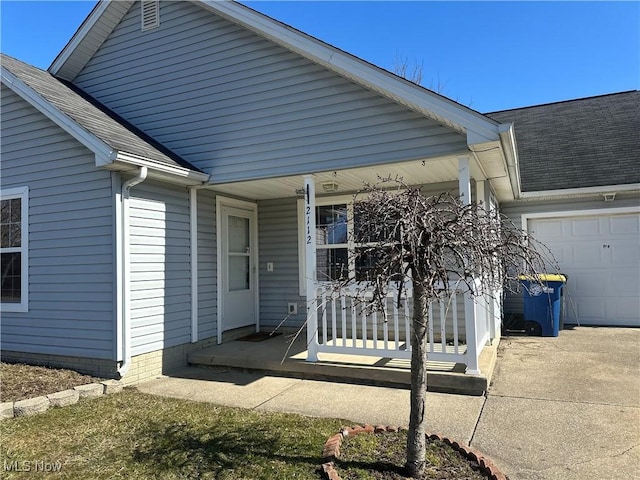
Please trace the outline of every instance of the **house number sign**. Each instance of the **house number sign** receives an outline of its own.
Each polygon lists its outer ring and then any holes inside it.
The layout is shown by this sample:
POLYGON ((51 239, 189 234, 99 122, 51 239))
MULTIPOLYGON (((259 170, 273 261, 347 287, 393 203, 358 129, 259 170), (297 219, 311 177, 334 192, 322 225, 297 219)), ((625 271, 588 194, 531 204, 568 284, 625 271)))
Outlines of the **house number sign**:
POLYGON ((311 221, 312 219, 310 201, 310 190, 309 185, 306 185, 305 206, 306 228, 306 244, 311 246, 311 221))

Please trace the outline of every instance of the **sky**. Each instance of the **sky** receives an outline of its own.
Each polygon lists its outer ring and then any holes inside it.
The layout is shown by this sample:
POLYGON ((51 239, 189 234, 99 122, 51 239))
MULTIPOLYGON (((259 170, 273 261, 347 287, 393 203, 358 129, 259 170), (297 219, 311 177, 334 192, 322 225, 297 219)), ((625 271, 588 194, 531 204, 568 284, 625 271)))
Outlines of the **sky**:
MULTIPOLYGON (((248 6, 378 66, 393 71, 395 65, 404 61, 410 66, 421 65, 423 76, 422 85, 483 113, 623 91, 640 89, 640 2, 559 2, 409 1, 244 1, 248 6)), ((46 70, 97 2, 91 1, 23 1, 0 0, 0 51, 46 70)))

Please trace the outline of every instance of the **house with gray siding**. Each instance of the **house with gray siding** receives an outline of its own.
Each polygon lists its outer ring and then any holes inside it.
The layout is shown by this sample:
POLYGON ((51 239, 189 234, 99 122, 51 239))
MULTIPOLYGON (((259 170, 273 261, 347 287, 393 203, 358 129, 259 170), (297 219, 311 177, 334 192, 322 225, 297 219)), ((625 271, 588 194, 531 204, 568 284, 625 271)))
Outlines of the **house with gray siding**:
MULTIPOLYGON (((534 234, 554 232, 558 224, 590 229, 594 216, 609 247, 599 247, 611 256, 637 254, 637 245, 617 247, 618 234, 637 239, 639 184, 637 176, 598 173, 611 160, 609 147, 585 145, 592 137, 566 132, 551 105, 484 115, 372 65, 233 1, 100 1, 46 72, 3 54, 1 61, 2 85, 2 250, 1 352, 4 359, 56 365, 136 382, 184 364, 187 353, 236 338, 249 331, 271 331, 287 317, 284 328, 297 329, 307 322, 308 360, 314 361, 328 351, 408 358, 408 299, 403 312, 390 304, 392 323, 364 317, 348 305, 349 297, 328 298, 322 285, 339 271, 352 277, 359 273, 352 259, 357 246, 332 232, 350 230, 353 193, 380 176, 401 176, 429 193, 454 192, 466 202, 481 201, 490 209, 500 208, 534 234), (589 178, 553 183, 544 176, 565 177, 561 166, 589 178), (594 155, 582 166, 583 149, 594 155), (538 159, 540 144, 550 156, 538 159), (307 235, 306 225, 315 225, 315 235, 307 235), (575 150, 562 150, 575 139, 575 150)), ((473 298, 461 290, 452 308, 435 305, 430 358, 465 366, 468 375, 479 375, 478 358, 484 346, 499 339, 503 307, 498 298, 473 298)), ((626 123, 637 121, 638 92, 607 96, 611 112, 598 112, 598 104, 581 116, 583 101, 566 102, 581 121, 615 117, 620 124, 602 126, 602 139, 620 146, 621 165, 637 165, 639 156, 636 137, 618 143, 618 133, 631 131, 626 123)), ((632 304, 629 311, 591 319, 595 322, 638 324, 632 304)), ((633 273, 618 269, 610 275, 634 279, 633 273)), ((517 309, 517 298, 505 302, 517 309)))

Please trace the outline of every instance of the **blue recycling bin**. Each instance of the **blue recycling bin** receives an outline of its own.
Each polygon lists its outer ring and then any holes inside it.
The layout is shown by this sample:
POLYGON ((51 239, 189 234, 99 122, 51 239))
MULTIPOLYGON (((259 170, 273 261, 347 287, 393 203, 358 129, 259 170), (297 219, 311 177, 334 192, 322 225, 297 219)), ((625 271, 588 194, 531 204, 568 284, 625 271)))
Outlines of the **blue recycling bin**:
POLYGON ((559 274, 540 274, 535 276, 527 275, 523 275, 519 277, 523 287, 524 313, 525 328, 528 333, 532 335, 557 337, 559 335, 561 302, 562 290, 566 281, 566 276, 559 274))

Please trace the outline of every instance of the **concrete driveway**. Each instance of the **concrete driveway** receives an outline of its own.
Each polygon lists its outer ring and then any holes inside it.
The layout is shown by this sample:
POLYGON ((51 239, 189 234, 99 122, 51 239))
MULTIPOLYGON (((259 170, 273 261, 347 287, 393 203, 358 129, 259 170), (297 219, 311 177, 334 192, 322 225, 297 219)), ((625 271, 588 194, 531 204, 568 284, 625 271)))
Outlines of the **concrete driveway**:
POLYGON ((511 479, 581 479, 640 479, 640 329, 616 328, 576 327, 561 331, 559 338, 521 337, 504 337, 499 350, 497 367, 471 444, 490 457, 511 479))

